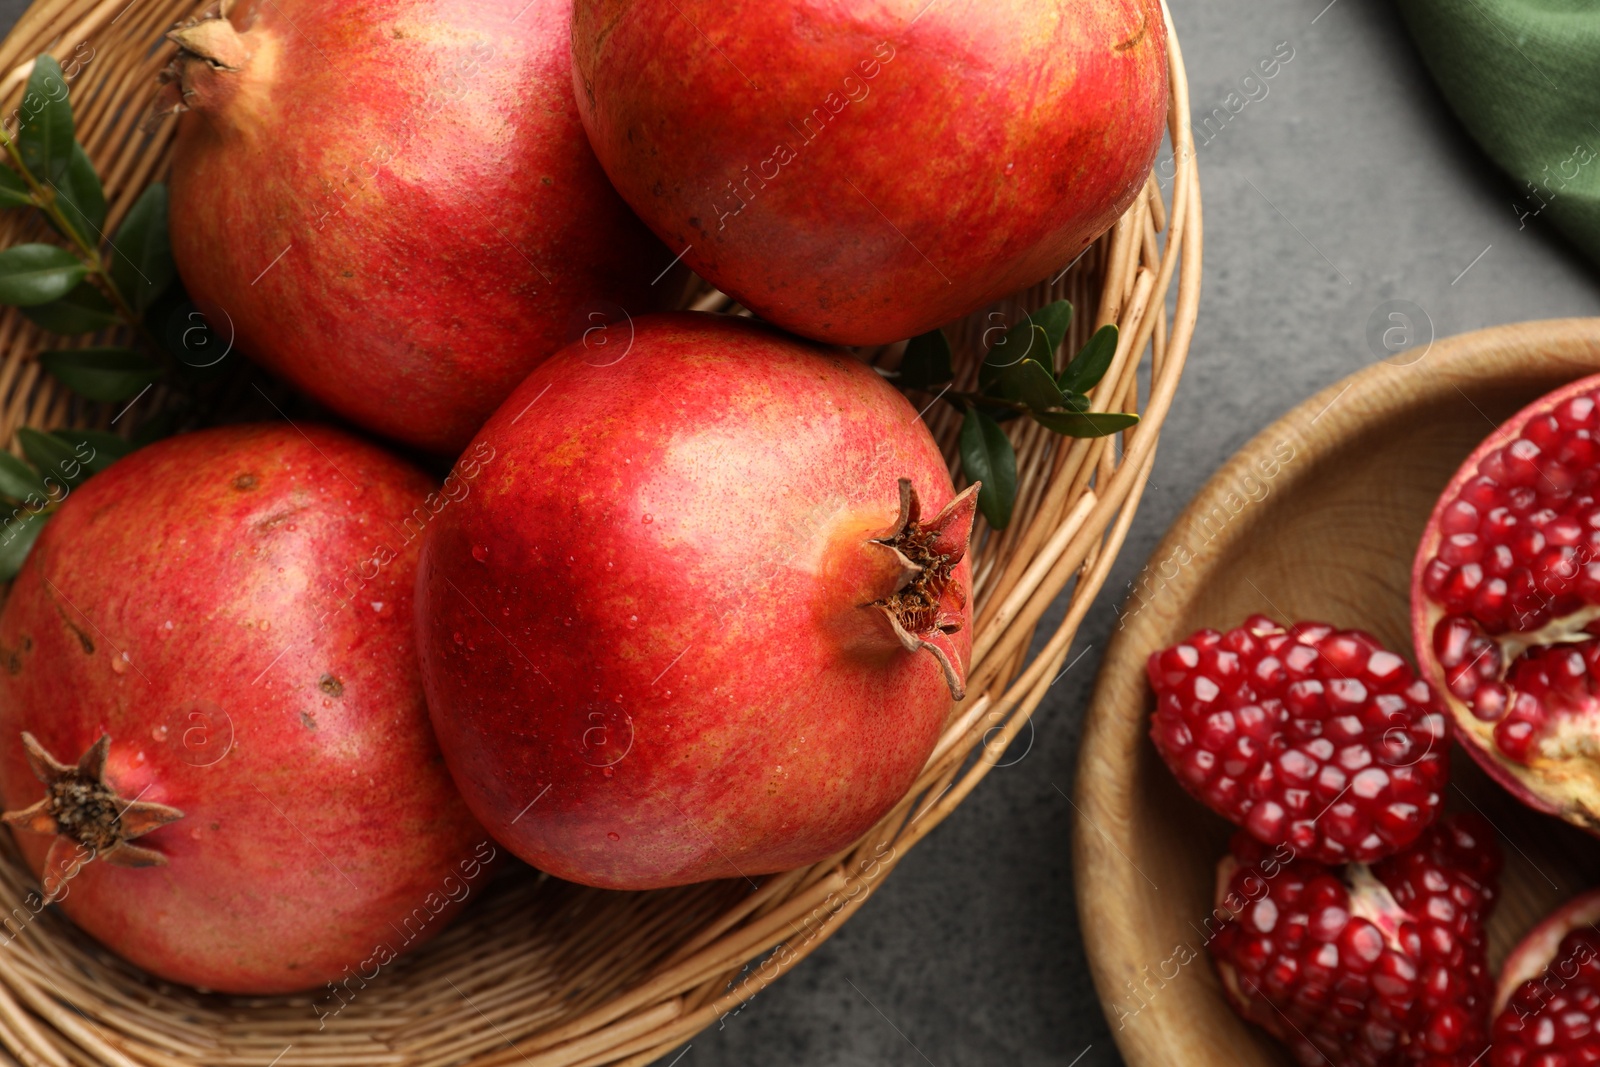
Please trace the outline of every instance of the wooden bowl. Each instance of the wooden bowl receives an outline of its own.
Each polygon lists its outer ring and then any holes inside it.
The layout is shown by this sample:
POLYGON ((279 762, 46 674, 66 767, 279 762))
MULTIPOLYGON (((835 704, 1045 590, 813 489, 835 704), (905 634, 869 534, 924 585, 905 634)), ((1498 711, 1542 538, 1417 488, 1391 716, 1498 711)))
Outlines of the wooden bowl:
MULTIPOLYGON (((1569 319, 1485 329, 1400 354, 1325 389, 1264 430, 1214 475, 1168 532, 1138 580, 1104 660, 1086 723, 1076 786, 1075 874, 1079 911, 1096 987, 1120 1050, 1130 1067, 1290 1064, 1289 1053, 1227 1007, 1199 928, 1212 907, 1214 870, 1233 828, 1182 791, 1147 738, 1151 697, 1143 670, 1147 654, 1205 626, 1228 629, 1256 611, 1284 620, 1308 618, 1371 631, 1393 649, 1410 656, 1409 582, 1414 551, 1438 494, 1466 456, 1498 423, 1541 394, 1600 369, 1600 319, 1569 319)), ((1446 807, 1479 810, 1498 830, 1506 858, 1502 897, 1490 923, 1491 962, 1496 968, 1519 938, 1556 904, 1600 882, 1600 842, 1571 826, 1527 809, 1482 774, 1469 756, 1456 749, 1446 807)))

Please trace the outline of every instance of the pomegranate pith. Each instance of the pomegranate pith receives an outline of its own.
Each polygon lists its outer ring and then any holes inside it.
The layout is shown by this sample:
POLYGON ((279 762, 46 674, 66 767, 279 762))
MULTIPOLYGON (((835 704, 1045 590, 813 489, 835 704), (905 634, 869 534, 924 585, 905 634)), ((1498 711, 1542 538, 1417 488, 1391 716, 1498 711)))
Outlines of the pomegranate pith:
POLYGON ((1147 671, 1158 700, 1149 730, 1159 752, 1187 791, 1267 844, 1289 843, 1298 855, 1326 863, 1376 860, 1412 843, 1437 815, 1448 769, 1445 716, 1429 688, 1404 661, 1367 634, 1306 621, 1286 627, 1262 615, 1225 634, 1207 629, 1148 658, 1147 671))
POLYGON ((1591 891, 1564 905, 1528 934, 1507 959, 1498 986, 1488 1067, 1590 1067, 1600 1063, 1600 933, 1594 925, 1600 918, 1600 891, 1591 891))
POLYGON ((1504 423, 1469 456, 1440 497, 1422 539, 1414 567, 1412 594, 1414 640, 1422 673, 1440 689, 1466 747, 1491 774, 1529 804, 1595 830, 1600 823, 1600 613, 1600 377, 1590 377, 1545 396, 1504 423))
POLYGON ((1500 855, 1487 822, 1468 813, 1449 817, 1431 826, 1411 848, 1374 865, 1352 864, 1340 870, 1304 859, 1284 859, 1246 834, 1238 833, 1218 872, 1218 908, 1228 917, 1213 936, 1209 945, 1228 998, 1239 1013, 1281 1040, 1304 1065, 1468 1067, 1487 1050, 1486 1015, 1492 988, 1483 925, 1496 900, 1500 855))

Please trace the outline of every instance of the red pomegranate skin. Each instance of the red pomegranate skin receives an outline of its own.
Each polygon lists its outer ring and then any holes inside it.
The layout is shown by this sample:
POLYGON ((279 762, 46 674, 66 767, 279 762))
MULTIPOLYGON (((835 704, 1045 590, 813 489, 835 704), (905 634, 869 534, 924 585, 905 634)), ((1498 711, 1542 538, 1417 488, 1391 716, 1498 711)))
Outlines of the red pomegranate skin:
MULTIPOLYGON (((7 812, 27 808, 45 794, 25 758, 18 734, 27 730, 60 762, 75 763, 103 733, 111 738, 106 780, 121 797, 175 806, 184 816, 134 841, 166 856, 166 865, 131 869, 93 858, 67 883, 60 904, 75 923, 116 952, 159 977, 224 992, 262 994, 313 988, 364 970, 432 935, 486 878, 480 864, 494 852, 453 787, 428 726, 410 622, 419 537, 406 544, 401 527, 434 488, 424 473, 349 435, 316 426, 259 425, 222 428, 170 439, 136 452, 75 489, 43 531, 0 613, 0 787, 7 812)), ((15 839, 35 872, 40 872, 51 837, 18 829, 15 839)))
MULTIPOLYGON (((468 500, 442 514, 426 535, 417 604, 424 678, 436 734, 473 812, 512 853, 555 876, 605 888, 640 889, 780 871, 816 861, 851 843, 901 798, 927 759, 953 701, 934 655, 901 647, 870 602, 891 592, 899 567, 868 541, 895 526, 900 478, 910 479, 927 519, 953 500, 946 463, 913 406, 862 362, 745 320, 681 312, 648 317, 566 349, 535 371, 479 433, 498 458, 468 500)), ((969 564, 962 555, 947 585, 954 656, 963 670, 970 653, 969 564)))
POLYGON ((456 453, 532 367, 604 316, 638 313, 668 298, 673 276, 650 285, 672 259, 615 194, 588 147, 571 97, 568 43, 570 0, 391 0, 359 4, 328 0, 246 1, 230 17, 241 32, 233 40, 186 36, 240 69, 216 69, 198 56, 179 60, 188 109, 179 122, 171 178, 171 238, 174 256, 188 291, 222 336, 338 413, 374 432, 435 452, 456 453))
POLYGON ((600 161, 625 200, 691 268, 769 321, 808 337, 845 344, 881 343, 915 335, 992 303, 1061 269, 1115 222, 1143 187, 1160 141, 1167 107, 1166 29, 1158 0, 879 0, 861 5, 818 0, 577 0, 572 33, 573 77, 583 122, 600 161))

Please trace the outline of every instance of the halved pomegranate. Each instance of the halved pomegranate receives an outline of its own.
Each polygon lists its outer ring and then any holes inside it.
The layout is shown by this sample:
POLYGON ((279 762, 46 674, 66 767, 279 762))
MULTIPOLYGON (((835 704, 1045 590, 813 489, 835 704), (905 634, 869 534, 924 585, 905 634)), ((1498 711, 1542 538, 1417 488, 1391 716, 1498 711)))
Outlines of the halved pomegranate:
POLYGON ((1600 375, 1574 382, 1534 402, 1498 428, 1467 459, 1441 495, 1425 531, 1413 569, 1412 605, 1415 647, 1420 670, 1442 695, 1459 728, 1457 736, 1488 772, 1528 805, 1600 832, 1600 439, 1600 375))
POLYGON ((1600 1064, 1600 932, 1595 925, 1600 919, 1600 890, 1593 890, 1570 901, 1536 926, 1511 953, 1502 969, 1494 1000, 1495 1013, 1488 1067, 1559 1067, 1600 1064))

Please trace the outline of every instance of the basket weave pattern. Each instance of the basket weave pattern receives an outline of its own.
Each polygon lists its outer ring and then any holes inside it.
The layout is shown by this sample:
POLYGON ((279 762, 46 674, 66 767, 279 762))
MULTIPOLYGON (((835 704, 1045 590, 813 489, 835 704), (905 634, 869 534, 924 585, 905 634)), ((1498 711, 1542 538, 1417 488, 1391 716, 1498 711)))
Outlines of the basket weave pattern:
MULTIPOLYGON (((1116 322, 1121 332, 1114 363, 1092 394, 1095 410, 1142 411, 1144 421, 1118 439, 1062 439, 1026 419, 1008 423, 1018 458, 1019 493, 1012 523, 1002 532, 974 530, 975 643, 966 700, 956 708, 927 766, 901 803, 855 846, 810 867, 773 876, 642 893, 607 892, 570 885, 526 871, 496 880, 450 929, 419 952, 391 963, 351 961, 349 981, 309 995, 260 999, 218 997, 157 983, 101 949, 50 909, 35 915, 25 902, 36 886, 5 835, 0 848, 0 1063, 139 1065, 443 1065, 567 1067, 650 1063, 767 986, 830 937, 906 854, 974 788, 1024 724, 1065 662, 1072 637, 1108 573, 1134 514, 1189 344, 1198 304, 1201 240, 1200 205, 1182 55, 1172 39, 1169 127, 1175 162, 1170 205, 1154 179, 1116 226, 1061 275, 1015 297, 1024 309, 1066 296, 1079 309, 1066 343, 1075 352, 1098 326, 1116 322), (1067 614, 1036 655, 1028 656, 1041 617, 1070 585, 1067 614)), ((110 233, 147 183, 167 172, 173 124, 140 130, 160 71, 172 53, 162 33, 200 8, 185 0, 37 0, 0 46, 0 100, 10 113, 38 53, 48 51, 61 61, 69 79, 79 136, 107 186, 110 233)), ((0 317, 0 440, 11 441, 18 427, 109 426, 116 411, 77 400, 41 371, 34 355, 53 342, 12 309, 0 317)), ((949 328, 959 387, 973 388, 988 318, 975 316, 949 328)), ((957 474, 958 412, 934 403, 927 420, 957 474)), ((37 225, 12 212, 0 219, 0 245, 32 238, 37 225)), ((703 292, 695 307, 727 307, 722 294, 703 292)), ((893 363, 902 346, 888 346, 872 356, 893 363)))

